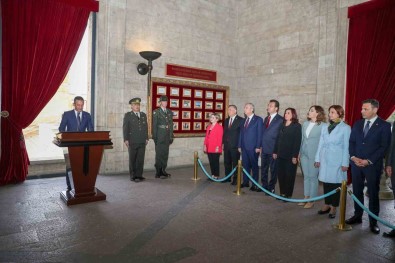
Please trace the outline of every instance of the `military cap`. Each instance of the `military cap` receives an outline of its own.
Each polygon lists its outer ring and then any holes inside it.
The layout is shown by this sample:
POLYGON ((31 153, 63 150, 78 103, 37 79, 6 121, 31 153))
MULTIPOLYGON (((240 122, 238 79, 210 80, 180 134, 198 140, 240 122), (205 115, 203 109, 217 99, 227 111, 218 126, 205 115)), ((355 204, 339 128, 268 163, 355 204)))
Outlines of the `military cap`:
POLYGON ((140 104, 141 100, 141 98, 134 98, 130 100, 129 103, 130 104, 140 104))
POLYGON ((159 103, 160 102, 165 101, 169 101, 168 100, 167 96, 163 95, 160 97, 159 103))

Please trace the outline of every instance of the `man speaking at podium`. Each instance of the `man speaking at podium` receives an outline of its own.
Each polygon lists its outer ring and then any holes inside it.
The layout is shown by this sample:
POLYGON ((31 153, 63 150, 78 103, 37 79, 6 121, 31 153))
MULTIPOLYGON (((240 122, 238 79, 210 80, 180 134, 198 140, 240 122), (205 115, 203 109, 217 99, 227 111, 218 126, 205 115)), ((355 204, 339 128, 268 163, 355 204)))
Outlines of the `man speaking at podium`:
MULTIPOLYGON (((94 131, 91 115, 87 112, 83 111, 84 103, 84 99, 80 96, 76 96, 73 103, 74 109, 69 111, 64 112, 59 128, 59 132, 77 132, 94 131)), ((70 172, 70 168, 68 168, 68 153, 65 153, 66 169, 66 176, 67 190, 69 191, 71 190, 71 186, 68 174, 70 172)))

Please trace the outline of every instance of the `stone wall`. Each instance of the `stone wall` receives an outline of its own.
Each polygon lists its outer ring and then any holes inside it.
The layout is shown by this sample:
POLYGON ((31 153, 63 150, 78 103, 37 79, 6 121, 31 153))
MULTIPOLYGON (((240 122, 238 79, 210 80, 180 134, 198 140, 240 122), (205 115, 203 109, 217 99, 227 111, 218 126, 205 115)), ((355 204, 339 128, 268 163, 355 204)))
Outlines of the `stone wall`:
MULTIPOLYGON (((124 113, 131 109, 127 102, 134 97, 141 97, 143 101, 142 110, 146 111, 147 95, 147 76, 138 75, 136 68, 139 62, 147 62, 139 56, 138 51, 149 50, 160 51, 163 55, 153 63, 153 77, 165 77, 165 63, 172 63, 215 70, 218 72, 218 84, 230 86, 231 94, 235 92, 236 86, 236 60, 237 46, 236 35, 237 17, 236 6, 237 0, 219 1, 192 0, 188 1, 162 0, 101 0, 98 16, 97 69, 97 82, 96 91, 97 95, 95 120, 98 130, 110 130, 114 145, 113 149, 106 151, 101 168, 101 173, 115 173, 128 171, 128 154, 122 138, 122 124, 124 113)), ((203 138, 177 138, 171 147, 169 159, 169 167, 193 164, 193 151, 199 150, 202 156, 203 138)), ((147 146, 145 169, 154 169, 154 145, 152 139, 147 146)))
MULTIPOLYGON (((100 173, 115 173, 128 171, 128 154, 122 138, 122 122, 124 113, 129 110, 128 100, 133 97, 143 98, 142 108, 145 112, 147 78, 138 74, 136 70, 137 64, 144 61, 137 52, 144 50, 155 50, 164 54, 154 63, 153 77, 164 77, 165 62, 217 70, 219 84, 230 86, 230 103, 238 105, 240 114, 245 102, 254 102, 258 115, 265 115, 266 102, 272 98, 277 98, 281 104, 281 115, 286 107, 295 107, 303 120, 309 107, 314 104, 319 104, 326 108, 332 104, 343 104, 344 98, 345 70, 348 22, 347 17, 347 7, 364 1, 360 0, 210 0, 101 0, 98 21, 96 107, 96 124, 98 130, 110 130, 115 148, 106 151, 100 173)), ((193 151, 198 150, 201 156, 203 138, 176 139, 171 148, 169 162, 170 167, 192 164, 193 151)), ((147 148, 145 169, 153 169, 154 159, 154 146, 151 140, 147 148)))

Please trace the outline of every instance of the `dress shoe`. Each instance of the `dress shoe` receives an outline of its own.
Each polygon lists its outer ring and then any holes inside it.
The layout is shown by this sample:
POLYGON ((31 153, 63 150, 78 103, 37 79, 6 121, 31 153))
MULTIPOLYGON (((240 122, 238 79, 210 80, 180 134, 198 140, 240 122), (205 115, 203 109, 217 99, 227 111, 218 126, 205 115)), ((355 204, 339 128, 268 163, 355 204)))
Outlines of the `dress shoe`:
MULTIPOLYGON (((273 189, 271 190, 267 190, 270 192, 274 194, 275 192, 275 190, 273 189)), ((267 193, 265 193, 266 196, 271 196, 267 193)))
POLYGON ((133 181, 136 183, 140 182, 141 180, 139 178, 135 178, 133 181))
POLYGON ((231 184, 232 185, 237 185, 237 182, 236 181, 232 181, 231 184))
POLYGON ((250 187, 252 188, 248 189, 251 191, 256 191, 257 189, 258 188, 254 185, 250 187))
POLYGON ((332 219, 336 218, 336 213, 329 213, 328 216, 331 220, 332 219))
POLYGON ((249 187, 249 184, 248 183, 246 184, 242 183, 244 184, 241 184, 241 188, 247 187, 245 188, 249 187))
POLYGON ((141 181, 143 181, 147 178, 141 177, 136 178, 140 180, 141 181))
POLYGON ((134 181, 135 179, 135 177, 130 177, 130 181, 134 181))
POLYGON ((326 209, 328 210, 321 210, 321 208, 318 212, 319 216, 320 215, 326 214, 330 212, 330 208, 326 209))
POLYGON ((394 238, 395 236, 395 230, 391 230, 390 232, 385 232, 383 233, 383 237, 394 238))
POLYGON ((371 223, 370 226, 370 231, 375 234, 379 234, 380 233, 380 229, 377 224, 378 223, 371 223))
POLYGON ((358 224, 362 223, 362 218, 354 215, 355 216, 353 216, 345 221, 345 223, 350 225, 357 224, 358 224))
POLYGON ((167 177, 171 177, 171 174, 170 174, 165 171, 166 170, 162 168, 161 171, 161 173, 167 177))
POLYGON ((261 188, 257 187, 258 188, 254 191, 259 192, 263 192, 263 190, 261 188))

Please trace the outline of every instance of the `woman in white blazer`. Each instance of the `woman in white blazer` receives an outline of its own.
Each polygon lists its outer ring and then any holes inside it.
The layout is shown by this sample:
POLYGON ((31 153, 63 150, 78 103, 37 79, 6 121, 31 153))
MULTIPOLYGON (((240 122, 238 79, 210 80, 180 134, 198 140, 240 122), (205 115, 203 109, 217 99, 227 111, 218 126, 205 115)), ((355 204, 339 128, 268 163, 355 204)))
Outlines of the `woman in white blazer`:
MULTIPOLYGON (((300 154, 300 159, 301 167, 303 172, 304 180, 304 199, 312 198, 317 196, 318 186, 318 176, 319 168, 315 167, 315 158, 319 143, 322 129, 327 129, 326 118, 324 110, 321 106, 315 105, 310 107, 307 116, 307 121, 304 122, 302 128, 302 140, 300 154)), ((314 202, 309 202, 305 203, 303 202, 298 204, 298 205, 302 206, 307 209, 314 207, 314 202)))
MULTIPOLYGON (((319 167, 319 179, 323 184, 324 192, 325 194, 341 186, 341 182, 346 179, 346 173, 349 166, 349 139, 351 131, 351 127, 343 122, 344 110, 340 105, 332 105, 329 109, 329 118, 330 122, 327 129, 322 130, 319 144, 315 159, 316 159, 315 167, 319 167)), ((318 212, 318 214, 324 214, 329 213, 329 218, 335 218, 336 212, 336 208, 339 204, 340 192, 337 193, 326 198, 325 199, 325 205, 318 212)))

